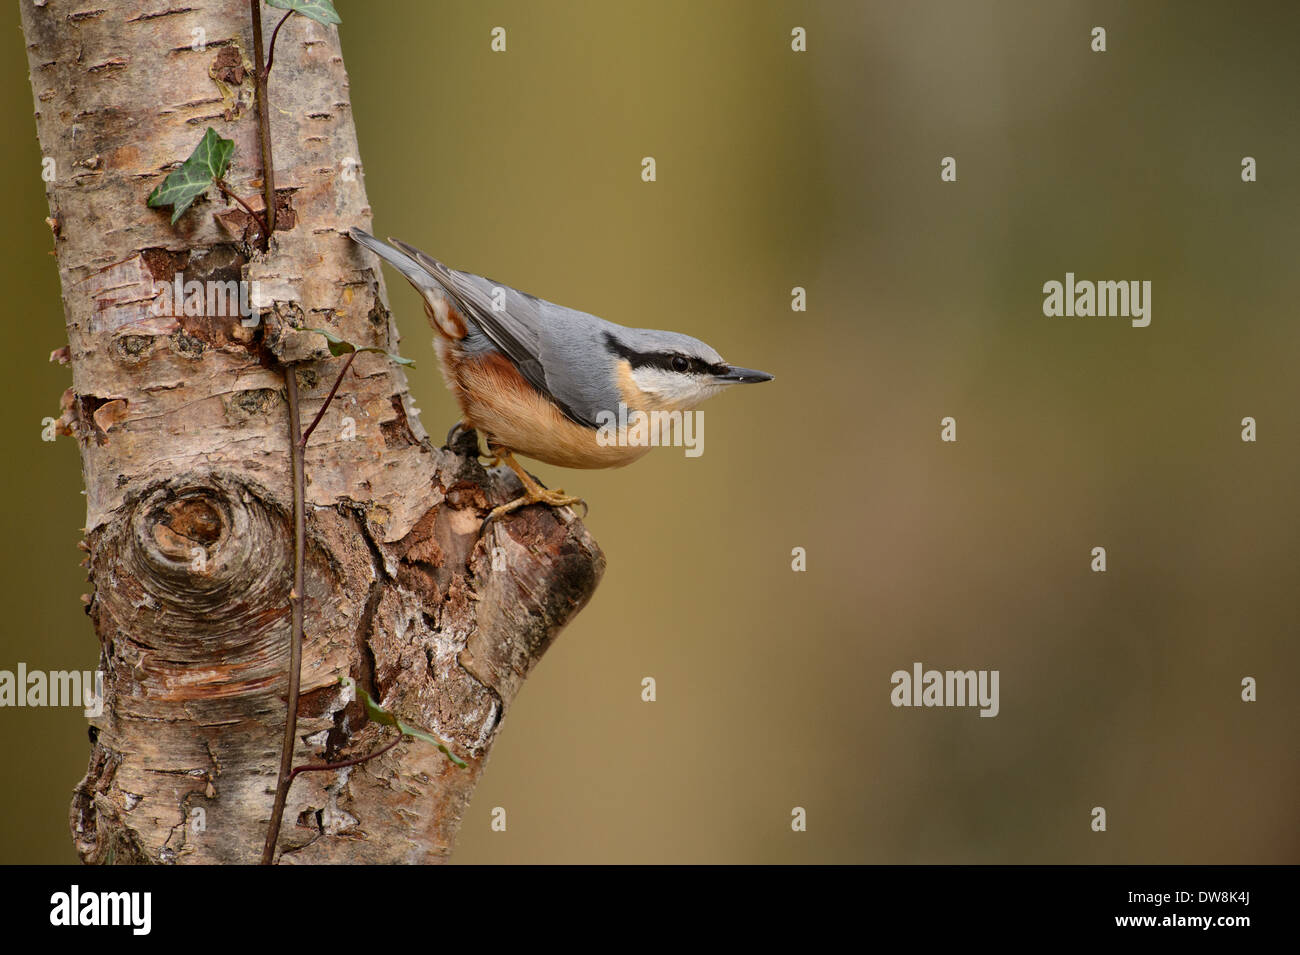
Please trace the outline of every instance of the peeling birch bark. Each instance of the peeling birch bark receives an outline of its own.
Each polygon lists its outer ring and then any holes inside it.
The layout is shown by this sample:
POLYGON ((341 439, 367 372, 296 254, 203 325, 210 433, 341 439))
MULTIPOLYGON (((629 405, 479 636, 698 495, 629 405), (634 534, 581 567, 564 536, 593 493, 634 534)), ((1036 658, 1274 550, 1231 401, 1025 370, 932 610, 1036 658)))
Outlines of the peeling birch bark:
MULTIPOLYGON (((21 4, 42 154, 55 164, 47 190, 63 297, 72 385, 64 397, 61 425, 80 445, 87 502, 86 542, 93 595, 87 609, 100 643, 105 692, 103 715, 92 719, 90 768, 74 794, 70 823, 80 857, 92 863, 245 863, 257 861, 269 819, 285 713, 292 571, 292 504, 285 391, 280 363, 296 363, 306 425, 318 410, 339 369, 322 336, 297 329, 325 326, 347 341, 394 350, 397 338, 377 261, 355 248, 343 231, 370 223, 337 31, 296 16, 282 29, 270 84, 278 224, 267 255, 250 247, 251 217, 210 189, 172 227, 168 211, 146 208, 145 197, 212 127, 237 144, 227 183, 255 209, 262 209, 258 132, 251 75, 249 5, 243 0, 125 0, 109 4, 51 0, 21 4), (256 326, 206 300, 201 314, 173 314, 177 275, 183 283, 252 282, 256 326)), ((291 789, 277 852, 280 862, 434 862, 445 858, 505 713, 532 665, 593 592, 604 569, 604 556, 571 512, 528 507, 477 539, 483 514, 520 492, 508 470, 483 471, 468 434, 457 450, 435 449, 411 412, 405 376, 382 355, 360 354, 307 447, 306 627, 296 765, 369 753, 389 737, 344 696, 338 677, 348 675, 388 709, 444 738, 470 766, 461 771, 428 744, 408 740, 378 759, 345 770, 300 775, 291 789)))

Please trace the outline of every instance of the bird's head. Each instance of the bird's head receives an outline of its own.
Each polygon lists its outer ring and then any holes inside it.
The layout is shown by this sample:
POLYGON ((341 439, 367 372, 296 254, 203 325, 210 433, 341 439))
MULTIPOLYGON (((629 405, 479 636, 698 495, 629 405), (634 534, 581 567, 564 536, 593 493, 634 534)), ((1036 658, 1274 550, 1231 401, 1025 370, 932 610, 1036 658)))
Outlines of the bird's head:
POLYGON ((618 362, 621 392, 628 407, 637 410, 688 410, 694 408, 713 395, 733 385, 755 383, 773 380, 771 374, 728 364, 714 349, 704 342, 681 333, 643 329, 626 329, 605 335, 607 346, 618 362))

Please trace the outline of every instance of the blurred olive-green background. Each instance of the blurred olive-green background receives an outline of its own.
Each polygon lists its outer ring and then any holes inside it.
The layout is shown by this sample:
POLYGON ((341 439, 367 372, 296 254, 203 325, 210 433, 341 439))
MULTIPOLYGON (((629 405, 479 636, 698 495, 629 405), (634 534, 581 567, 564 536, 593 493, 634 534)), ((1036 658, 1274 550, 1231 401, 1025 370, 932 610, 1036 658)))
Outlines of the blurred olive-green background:
MULTIPOLYGON (((626 471, 537 473, 586 499, 609 569, 592 603, 557 640, 511 710, 464 822, 456 862, 972 862, 1291 863, 1300 861, 1297 607, 1300 531, 1298 200, 1300 9, 1295 3, 681 2, 340 2, 342 39, 376 233, 404 238, 449 263, 624 324, 684 330, 777 379, 709 402, 702 458, 663 448, 626 471), (1001 715, 982 720, 974 709, 894 709, 889 675, 918 661, 930 669, 999 669, 1001 715), (1139 330, 1120 318, 1044 318, 1042 285, 1070 271, 1082 279, 1152 281, 1152 325, 1139 330), (1259 182, 1241 182, 1241 157, 1257 158, 1259 182), (942 417, 957 419, 958 442, 939 442, 942 417), (1108 832, 1090 831, 1091 807, 1107 808, 1108 832), (1107 548, 1108 572, 1089 572, 1094 546, 1107 548), (792 27, 807 28, 808 52, 790 51, 792 27), (1245 676, 1258 679, 1259 702, 1239 700, 1245 676), (1090 51, 1092 27, 1106 27, 1108 52, 1090 51), (940 182, 942 157, 957 159, 957 182, 940 182), (1242 417, 1258 420, 1258 442, 1240 440, 1242 417), (791 312, 792 287, 807 288, 808 311, 791 312), (494 26, 507 29, 507 52, 489 50, 494 26), (657 182, 641 181, 642 157, 657 159, 657 182), (807 572, 791 571, 792 548, 807 548, 807 572), (641 702, 642 678, 657 680, 658 701, 641 702), (807 832, 791 831, 792 808, 807 809, 807 832), (495 806, 507 809, 507 832, 490 831, 495 806)), ((0 62, 9 227, 0 234, 6 299, 8 466, 1 469, 4 603, 0 668, 93 669, 97 645, 81 607, 79 458, 74 442, 39 440, 70 374, 45 360, 65 340, 21 35, 11 6, 9 55, 0 62)), ((88 757, 85 721, 76 710, 3 710, 0 862, 73 862, 66 807, 88 757)), ((413 291, 388 274, 424 426, 440 436, 458 415, 431 358, 431 334, 413 291)))

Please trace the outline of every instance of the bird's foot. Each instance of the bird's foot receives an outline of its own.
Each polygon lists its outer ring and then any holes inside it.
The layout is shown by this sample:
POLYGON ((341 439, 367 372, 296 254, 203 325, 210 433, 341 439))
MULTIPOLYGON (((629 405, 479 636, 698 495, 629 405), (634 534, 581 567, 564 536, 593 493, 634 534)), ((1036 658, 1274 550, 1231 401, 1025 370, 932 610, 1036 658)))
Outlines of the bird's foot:
POLYGON ((458 445, 469 435, 474 435, 476 449, 481 439, 473 426, 462 420, 456 422, 448 432, 444 446, 452 450, 456 450, 458 445))
POLYGON ((487 468, 492 468, 503 462, 500 449, 492 445, 489 438, 481 431, 467 421, 461 420, 456 423, 447 434, 445 447, 456 453, 478 459, 487 468))
POLYGON ((554 507, 565 507, 579 504, 583 505, 585 517, 586 509, 586 502, 580 498, 566 494, 561 490, 552 490, 539 487, 527 490, 524 494, 507 503, 494 508, 485 519, 484 524, 523 507, 538 503, 554 507))
POLYGON ((505 463, 515 473, 523 486, 524 492, 521 496, 493 509, 484 520, 480 528, 480 536, 491 522, 516 510, 529 505, 539 503, 554 507, 565 507, 581 504, 583 508, 583 518, 587 516, 588 510, 586 502, 580 498, 565 494, 562 489, 551 490, 544 487, 521 467, 507 448, 491 447, 490 452, 494 457, 492 467, 499 463, 505 463))

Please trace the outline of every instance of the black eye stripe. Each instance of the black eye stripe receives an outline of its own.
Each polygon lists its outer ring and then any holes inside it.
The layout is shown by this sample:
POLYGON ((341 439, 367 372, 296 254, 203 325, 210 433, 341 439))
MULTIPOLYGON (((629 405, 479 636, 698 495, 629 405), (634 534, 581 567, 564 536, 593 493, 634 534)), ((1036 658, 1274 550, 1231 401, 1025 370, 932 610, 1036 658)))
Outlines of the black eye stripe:
POLYGON ((684 359, 687 363, 686 372, 704 375, 712 375, 725 374, 728 369, 726 365, 714 365, 701 359, 676 353, 642 352, 632 349, 618 341, 612 334, 606 333, 606 342, 612 351, 628 361, 634 369, 650 367, 681 373, 681 370, 673 365, 684 359))

